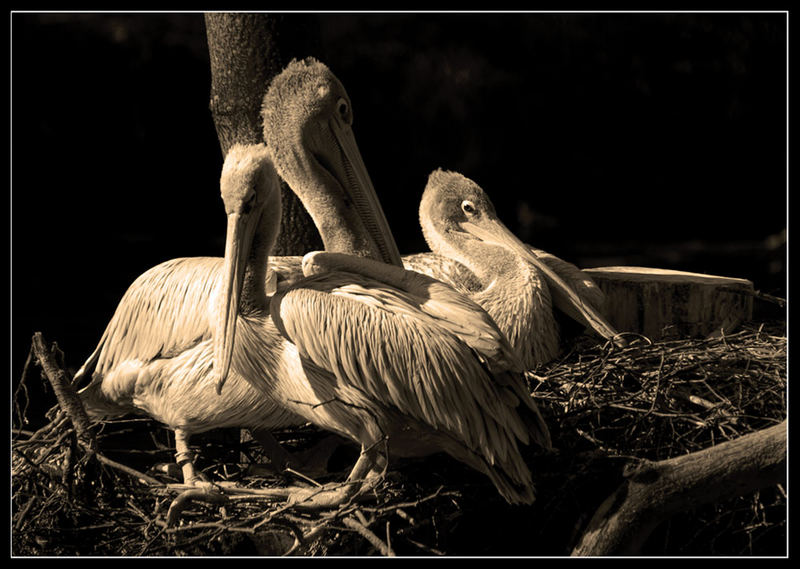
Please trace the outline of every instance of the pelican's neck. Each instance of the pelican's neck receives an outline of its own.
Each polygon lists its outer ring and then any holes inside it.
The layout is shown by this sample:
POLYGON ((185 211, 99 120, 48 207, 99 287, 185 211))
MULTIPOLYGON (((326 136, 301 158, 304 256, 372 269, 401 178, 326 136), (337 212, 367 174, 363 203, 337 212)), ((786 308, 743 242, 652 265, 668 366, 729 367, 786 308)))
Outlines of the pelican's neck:
POLYGON ((542 274, 535 266, 505 249, 483 244, 481 256, 473 256, 474 260, 481 259, 485 262, 473 262, 473 266, 485 288, 472 297, 495 321, 498 326, 505 334, 526 368, 530 369, 555 357, 559 348, 559 335, 558 326, 553 313, 550 290, 542 274))
POLYGON ((346 253, 381 260, 382 256, 380 248, 369 233, 357 210, 346 196, 344 190, 334 177, 307 148, 301 138, 294 142, 287 163, 277 164, 280 174, 300 200, 312 219, 320 235, 326 251, 346 253))
POLYGON ((240 317, 237 327, 238 341, 243 348, 235 352, 236 364, 238 368, 244 370, 246 377, 261 378, 265 382, 273 379, 281 364, 282 352, 285 341, 267 314, 240 317))
POLYGON ((429 216, 420 214, 420 222, 424 237, 431 251, 444 257, 455 260, 467 267, 479 280, 482 288, 488 287, 498 274, 502 274, 502 268, 514 262, 511 253, 499 247, 489 246, 475 239, 465 238, 446 230, 442 230, 432 222, 429 216), (487 253, 493 256, 486 257, 487 253))
POLYGON ((261 214, 261 218, 253 236, 249 256, 245 265, 242 291, 240 301, 240 311, 243 315, 266 314, 268 310, 267 294, 265 285, 268 271, 268 258, 276 240, 280 219, 270 211, 266 211, 261 214))
POLYGON ((470 267, 479 279, 486 287, 493 286, 501 286, 507 281, 524 276, 527 278, 529 265, 521 261, 518 256, 503 247, 492 245, 488 245, 480 241, 472 241, 467 244, 467 248, 472 250, 468 256, 470 260, 470 267))

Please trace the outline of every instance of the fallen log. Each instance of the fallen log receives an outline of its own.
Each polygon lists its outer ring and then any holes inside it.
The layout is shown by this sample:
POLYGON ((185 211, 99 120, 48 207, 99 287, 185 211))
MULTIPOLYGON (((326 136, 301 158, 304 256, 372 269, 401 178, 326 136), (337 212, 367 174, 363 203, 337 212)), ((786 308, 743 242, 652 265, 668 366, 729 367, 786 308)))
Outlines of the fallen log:
POLYGON ((786 482, 787 423, 785 419, 779 424, 703 450, 662 461, 643 461, 626 472, 626 479, 613 494, 601 504, 572 552, 573 556, 637 555, 650 534, 659 524, 677 513, 693 509, 700 505, 715 502, 786 482))

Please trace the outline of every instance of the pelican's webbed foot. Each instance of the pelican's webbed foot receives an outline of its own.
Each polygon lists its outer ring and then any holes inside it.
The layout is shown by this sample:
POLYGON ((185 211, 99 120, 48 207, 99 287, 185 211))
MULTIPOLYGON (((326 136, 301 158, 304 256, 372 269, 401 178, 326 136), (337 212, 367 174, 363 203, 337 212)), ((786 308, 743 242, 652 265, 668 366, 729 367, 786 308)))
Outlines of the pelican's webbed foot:
POLYGON ((341 483, 331 483, 314 488, 292 489, 289 494, 288 501, 297 508, 314 510, 336 508, 374 488, 381 481, 386 463, 386 457, 382 454, 366 451, 362 447, 362 451, 347 480, 341 483))

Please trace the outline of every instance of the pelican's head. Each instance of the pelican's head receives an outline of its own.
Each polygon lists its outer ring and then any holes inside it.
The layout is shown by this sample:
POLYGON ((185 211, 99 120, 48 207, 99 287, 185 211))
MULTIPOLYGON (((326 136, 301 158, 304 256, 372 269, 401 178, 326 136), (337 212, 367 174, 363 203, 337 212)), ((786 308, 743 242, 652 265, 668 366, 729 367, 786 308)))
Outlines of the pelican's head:
POLYGON ((499 247, 540 267, 541 263, 523 243, 499 220, 492 202, 480 186, 460 173, 438 169, 430 174, 420 205, 420 221, 425 238, 433 251, 456 259, 477 271, 491 253, 486 247, 499 247))
POLYGON ((314 221, 323 239, 326 250, 363 255, 401 266, 400 256, 352 132, 353 113, 350 100, 342 84, 324 64, 312 58, 294 60, 272 80, 263 101, 262 112, 264 139, 278 172, 302 202, 314 221))
POLYGON ((478 262, 486 253, 484 244, 498 245, 509 249, 509 244, 504 241, 501 246, 500 239, 508 241, 508 235, 513 236, 498 218, 494 206, 488 196, 478 184, 459 173, 437 169, 430 174, 420 204, 419 214, 421 226, 426 240, 433 251, 458 260, 475 269, 478 262), (474 228, 484 228, 483 239, 474 232, 474 228))
POLYGON ((335 118, 346 124, 352 124, 353 117, 350 99, 342 84, 326 65, 311 57, 301 60, 292 60, 283 71, 273 78, 265 95, 262 105, 262 116, 264 123, 264 136, 268 146, 279 152, 281 139, 293 138, 306 129, 313 129, 315 124, 335 118))
MULTIPOLYGON (((245 277, 247 263, 251 256, 259 253, 263 256, 273 247, 278 232, 280 219, 280 183, 266 148, 263 144, 235 145, 228 151, 222 170, 220 181, 221 194, 227 216, 227 227, 222 290, 217 316, 218 320, 214 335, 214 365, 218 381, 217 390, 220 391, 228 375, 234 346, 236 320, 245 277)), ((256 271, 257 275, 249 277, 263 280, 263 275, 256 271)))
POLYGON ((491 259, 492 252, 486 249, 500 247, 537 268, 547 281, 555 305, 569 316, 585 326, 590 326, 602 336, 620 346, 627 344, 599 313, 584 303, 555 272, 541 260, 498 219, 493 205, 481 188, 473 181, 458 173, 439 169, 431 173, 420 204, 420 220, 426 240, 433 251, 460 261, 480 275, 486 267, 497 265, 491 259))

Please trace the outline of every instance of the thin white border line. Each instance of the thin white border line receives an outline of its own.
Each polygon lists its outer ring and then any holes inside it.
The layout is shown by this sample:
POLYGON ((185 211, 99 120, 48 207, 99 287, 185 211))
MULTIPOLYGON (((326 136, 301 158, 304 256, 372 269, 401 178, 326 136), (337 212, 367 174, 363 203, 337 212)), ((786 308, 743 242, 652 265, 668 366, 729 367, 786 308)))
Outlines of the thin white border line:
POLYGON ((590 10, 586 11, 574 10, 467 10, 457 11, 435 10, 389 10, 385 11, 375 10, 13 10, 9 13, 30 14, 171 14, 236 13, 286 13, 309 14, 445 14, 592 14, 604 13, 613 14, 784 14, 788 16, 789 10, 618 10, 590 10))
MULTIPOLYGON (((131 14, 228 13, 298 13, 397 14, 540 14, 581 14, 585 13, 640 14, 718 14, 725 13, 748 14, 786 14, 786 20, 786 149, 785 158, 786 180, 786 241, 787 247, 785 259, 786 273, 786 322, 787 354, 789 347, 789 333, 790 323, 788 306, 790 293, 789 280, 789 133, 789 10, 747 10, 721 11, 705 10, 663 11, 624 10, 618 11, 461 11, 457 12, 439 11, 302 11, 283 10, 263 11, 106 11, 34 10, 11 10, 9 15, 19 14, 131 14)), ((13 268, 13 193, 12 188, 13 168, 13 91, 9 84, 9 263, 9 269, 13 268)), ((10 269, 9 274, 9 349, 13 348, 13 281, 10 269)), ((790 515, 789 500, 787 491, 786 526, 787 554, 782 556, 755 556, 754 559, 771 559, 788 558, 790 515)), ((13 29, 10 16, 9 53, 9 77, 13 77, 13 29)), ((509 558, 534 559, 563 558, 559 556, 513 556, 509 558)), ((13 401, 13 382, 9 381, 9 401, 13 401)), ((13 377, 13 358, 9 358, 9 377, 13 377)), ((788 490, 789 445, 787 444, 787 461, 786 466, 788 490)), ((790 413, 787 412, 787 443, 790 431, 789 426, 790 413)), ((9 416, 9 434, 13 425, 13 411, 9 416)), ((787 408, 788 412, 789 390, 789 381, 786 385, 787 408)), ((721 559, 737 559, 739 556, 720 556, 721 559)), ((13 514, 13 503, 9 500, 9 515, 13 514)), ((59 556, 42 556, 43 559, 59 559, 59 556)), ((787 379, 789 376, 789 361, 787 356, 787 379)), ((16 556, 12 554, 10 558, 25 558, 29 556, 16 556)), ((12 448, 9 444, 9 461, 11 460, 12 448)), ((454 556, 454 558, 474 558, 469 556, 454 556)), ((683 556, 667 556, 666 558, 679 558, 683 556)), ((12 481, 10 471, 9 489, 12 481)), ((9 543, 13 536, 9 533, 9 543)))

